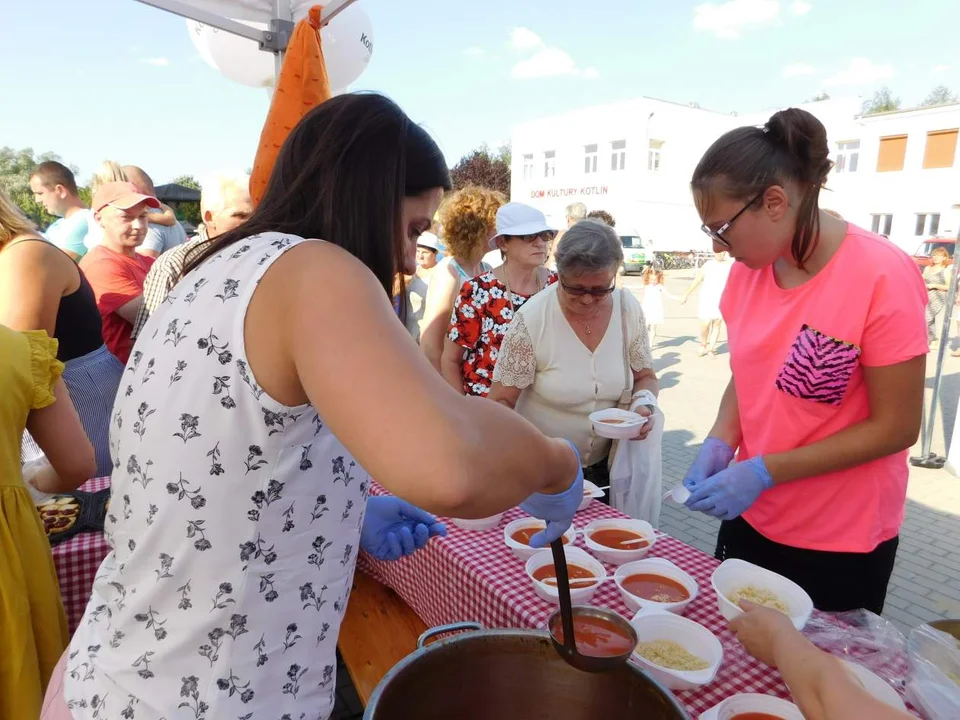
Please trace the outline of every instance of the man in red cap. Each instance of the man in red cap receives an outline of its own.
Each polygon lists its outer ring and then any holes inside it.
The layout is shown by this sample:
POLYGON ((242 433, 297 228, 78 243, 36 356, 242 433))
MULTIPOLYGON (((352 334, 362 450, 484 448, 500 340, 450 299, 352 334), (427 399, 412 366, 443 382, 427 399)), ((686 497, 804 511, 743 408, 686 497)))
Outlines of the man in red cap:
POLYGON ((123 363, 127 362, 132 346, 131 331, 142 302, 144 280, 154 260, 135 252, 146 236, 148 209, 160 207, 155 197, 141 193, 133 184, 126 182, 110 182, 101 186, 93 198, 91 209, 103 230, 103 242, 91 250, 81 260, 80 265, 93 289, 101 316, 104 340, 109 350, 123 363))

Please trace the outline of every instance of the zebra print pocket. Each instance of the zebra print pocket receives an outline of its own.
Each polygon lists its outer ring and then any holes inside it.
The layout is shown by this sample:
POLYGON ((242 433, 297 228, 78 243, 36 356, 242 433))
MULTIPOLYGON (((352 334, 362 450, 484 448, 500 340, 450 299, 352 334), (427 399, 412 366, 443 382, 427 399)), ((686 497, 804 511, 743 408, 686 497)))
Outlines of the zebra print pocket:
POLYGON ((776 384, 779 390, 794 397, 832 406, 840 406, 861 352, 856 345, 833 338, 805 324, 799 333, 777 377, 776 384))

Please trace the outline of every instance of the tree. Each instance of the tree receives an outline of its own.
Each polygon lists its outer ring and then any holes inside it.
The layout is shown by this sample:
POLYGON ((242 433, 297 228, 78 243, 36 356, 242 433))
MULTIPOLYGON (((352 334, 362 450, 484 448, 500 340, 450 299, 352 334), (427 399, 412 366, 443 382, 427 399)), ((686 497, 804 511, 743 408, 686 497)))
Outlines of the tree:
POLYGON ((509 198, 510 194, 511 168, 511 149, 509 145, 504 145, 494 154, 486 144, 461 158, 451 171, 454 189, 459 189, 470 184, 477 185, 502 192, 509 198))
MULTIPOLYGON (((198 202, 185 202, 177 204, 176 212, 179 219, 184 220, 195 226, 199 226, 202 222, 202 217, 200 211, 200 207, 198 202)), ((191 175, 184 175, 176 177, 172 180, 172 184, 176 184, 197 190, 202 190, 200 183, 191 175)))
POLYGON ((958 102, 958 96, 952 92, 949 88, 944 85, 939 85, 931 91, 921 104, 920 107, 928 107, 955 103, 958 102))
POLYGON ((901 102, 899 98, 894 98, 889 87, 885 86, 876 91, 874 95, 871 99, 864 101, 862 108, 862 114, 867 115, 899 110, 901 106, 901 102))
POLYGON ((820 92, 811 99, 806 102, 818 102, 825 101, 830 99, 830 95, 825 92, 820 92))
MULTIPOLYGON (((34 168, 41 162, 48 160, 60 161, 60 157, 50 151, 35 156, 32 148, 25 148, 18 150, 4 146, 0 150, 0 187, 20 209, 42 229, 48 227, 56 218, 48 213, 40 203, 36 201, 29 187, 29 178, 34 168)), ((78 170, 75 166, 69 166, 76 176, 78 170)))

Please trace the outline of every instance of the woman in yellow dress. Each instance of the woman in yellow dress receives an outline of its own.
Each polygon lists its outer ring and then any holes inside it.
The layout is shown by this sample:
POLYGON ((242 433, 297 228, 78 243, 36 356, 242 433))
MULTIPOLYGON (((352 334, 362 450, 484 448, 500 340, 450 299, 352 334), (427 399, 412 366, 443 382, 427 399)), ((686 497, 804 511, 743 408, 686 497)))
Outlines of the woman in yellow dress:
POLYGON ((95 472, 95 456, 60 376, 63 366, 56 358, 57 342, 42 331, 16 332, 0 324, 0 508, 0 718, 39 718, 44 689, 69 637, 50 546, 32 498, 21 476, 20 455, 21 437, 26 427, 45 454, 50 465, 42 469, 32 481, 40 491, 55 493, 75 489, 95 472))

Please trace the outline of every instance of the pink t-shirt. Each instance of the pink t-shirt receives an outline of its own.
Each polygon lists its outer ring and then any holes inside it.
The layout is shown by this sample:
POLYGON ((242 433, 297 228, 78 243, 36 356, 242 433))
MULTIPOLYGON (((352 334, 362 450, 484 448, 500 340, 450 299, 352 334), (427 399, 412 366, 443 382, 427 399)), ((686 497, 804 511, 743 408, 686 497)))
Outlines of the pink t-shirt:
MULTIPOLYGON (((869 400, 861 366, 876 367, 901 363, 929 352, 924 315, 927 295, 919 269, 909 257, 885 239, 850 224, 843 243, 825 268, 802 286, 787 291, 777 286, 772 267, 754 271, 739 263, 732 270, 720 306, 726 323, 743 438, 737 459, 780 452, 812 444, 869 417, 869 400)), ((775 542, 801 548, 840 552, 870 552, 880 543, 897 535, 903 519, 908 471, 905 451, 852 468, 783 484, 764 492, 743 516, 754 529, 775 542)))

